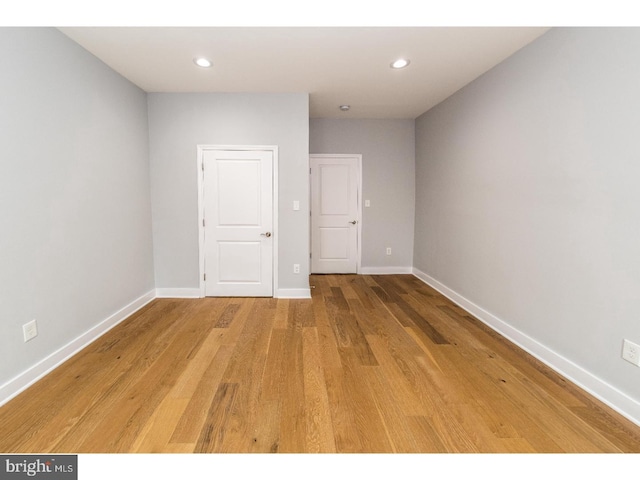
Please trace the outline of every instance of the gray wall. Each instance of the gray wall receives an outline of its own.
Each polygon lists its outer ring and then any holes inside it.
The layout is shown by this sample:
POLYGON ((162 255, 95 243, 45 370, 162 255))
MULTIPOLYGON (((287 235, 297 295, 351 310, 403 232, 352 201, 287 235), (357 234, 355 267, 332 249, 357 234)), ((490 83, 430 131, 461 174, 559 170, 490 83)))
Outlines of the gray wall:
POLYGON ((363 184, 363 199, 371 200, 371 207, 363 208, 362 268, 386 267, 411 267, 413 262, 414 215, 415 205, 415 124, 413 119, 401 120, 354 119, 317 119, 310 120, 310 154, 362 154, 363 184), (392 247, 392 256, 385 255, 386 247, 392 247))
POLYGON ((148 94, 154 249, 157 288, 199 288, 197 163, 197 144, 250 145, 278 145, 279 151, 279 289, 308 288, 308 237, 308 137, 308 94, 227 94, 223 93, 197 94, 148 94), (293 263, 301 264, 301 274, 293 274, 293 263), (300 211, 292 211, 293 200, 300 200, 300 211))
POLYGON ((154 289, 153 273, 146 97, 144 93, 55 29, 27 28, 1 28, 0 33, 0 56, 3 66, 0 73, 0 385, 13 378, 136 299, 154 289), (27 343, 23 342, 22 325, 33 319, 38 321, 39 336, 27 343))
POLYGON ((622 338, 640 342, 640 187, 640 144, 637 137, 640 131, 640 29, 554 29, 418 119, 417 125, 415 266, 440 282, 587 371, 635 399, 640 399, 639 369, 620 359, 622 338))

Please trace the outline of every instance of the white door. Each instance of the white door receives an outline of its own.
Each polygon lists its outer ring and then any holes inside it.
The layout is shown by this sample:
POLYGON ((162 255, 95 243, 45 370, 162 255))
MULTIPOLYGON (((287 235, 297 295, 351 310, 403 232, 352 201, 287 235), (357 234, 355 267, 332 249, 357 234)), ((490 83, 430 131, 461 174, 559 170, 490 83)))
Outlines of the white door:
POLYGON ((206 150, 203 155, 204 170, 203 179, 205 296, 273 296, 273 153, 269 151, 238 151, 206 150))
POLYGON ((357 273, 358 254, 359 208, 359 156, 311 156, 310 160, 311 172, 311 273, 357 273))

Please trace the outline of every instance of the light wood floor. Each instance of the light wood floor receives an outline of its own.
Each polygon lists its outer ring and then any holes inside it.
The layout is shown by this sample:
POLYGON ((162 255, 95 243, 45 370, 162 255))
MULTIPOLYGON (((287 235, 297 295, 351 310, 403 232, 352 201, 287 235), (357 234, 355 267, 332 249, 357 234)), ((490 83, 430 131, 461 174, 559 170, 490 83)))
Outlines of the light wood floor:
POLYGON ((172 452, 640 452, 640 429, 533 359, 412 276, 312 276, 313 300, 239 299, 157 299, 0 409, 0 453, 172 452))

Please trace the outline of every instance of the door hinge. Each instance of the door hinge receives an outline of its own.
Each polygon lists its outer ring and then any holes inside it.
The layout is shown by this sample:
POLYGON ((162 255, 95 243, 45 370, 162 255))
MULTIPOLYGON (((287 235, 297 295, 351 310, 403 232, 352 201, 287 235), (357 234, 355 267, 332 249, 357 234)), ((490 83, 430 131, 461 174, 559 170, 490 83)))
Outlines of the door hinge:
POLYGON ((201 168, 203 172, 205 168, 204 164, 204 160, 201 164, 201 168))
POLYGON ((312 258, 312 254, 310 251, 309 257, 312 258))
POLYGON ((309 172, 311 175, 312 171, 311 166, 309 169, 309 172))
POLYGON ((203 219, 202 224, 203 227, 205 227, 205 219, 203 219))
POLYGON ((206 281, 206 272, 203 276, 204 281, 206 281))

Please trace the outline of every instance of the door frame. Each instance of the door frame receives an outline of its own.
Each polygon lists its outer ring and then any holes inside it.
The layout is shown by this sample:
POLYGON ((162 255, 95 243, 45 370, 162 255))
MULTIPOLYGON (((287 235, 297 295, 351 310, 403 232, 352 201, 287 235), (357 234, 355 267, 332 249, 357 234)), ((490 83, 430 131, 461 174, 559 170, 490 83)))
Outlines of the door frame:
POLYGON ((272 296, 277 298, 278 286, 278 228, 279 224, 278 219, 278 170, 278 146, 272 145, 199 145, 197 147, 197 177, 198 199, 199 265, 199 282, 200 298, 205 298, 205 282, 204 278, 205 266, 205 243, 204 216, 204 154, 209 151, 268 151, 272 153, 273 157, 272 180, 272 207, 273 233, 272 237, 273 247, 273 265, 272 296))
MULTIPOLYGON (((356 266, 356 274, 361 274, 362 246, 362 225, 363 211, 362 190, 363 186, 362 177, 362 154, 309 154, 309 205, 311 210, 312 201, 311 158, 357 158, 356 172, 357 176, 357 215, 357 243, 356 266)), ((312 220, 310 215, 309 224, 309 251, 313 252, 312 237, 313 239, 312 224, 312 220)), ((311 272, 311 255, 309 261, 309 272, 311 272)))

